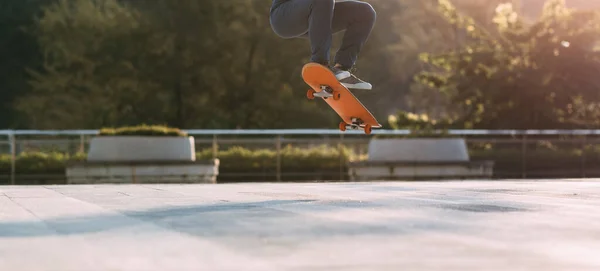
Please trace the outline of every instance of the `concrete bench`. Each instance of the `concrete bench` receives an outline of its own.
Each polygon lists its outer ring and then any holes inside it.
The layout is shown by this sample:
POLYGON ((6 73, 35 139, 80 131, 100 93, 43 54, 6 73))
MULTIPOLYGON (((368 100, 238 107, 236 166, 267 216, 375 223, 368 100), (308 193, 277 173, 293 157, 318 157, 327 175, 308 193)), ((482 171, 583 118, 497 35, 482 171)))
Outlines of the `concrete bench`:
POLYGON ((91 139, 87 160, 91 162, 98 161, 195 161, 195 142, 194 137, 183 137, 171 136, 167 137, 153 136, 100 136, 91 139))
POLYGON ((68 184, 131 183, 216 183, 218 174, 219 164, 219 159, 204 161, 180 161, 176 162, 170 161, 128 161, 106 162, 72 162, 67 165, 66 174, 68 184))
POLYGON ((409 179, 413 180, 428 179, 463 179, 474 178, 483 179, 492 177, 494 163, 490 161, 470 161, 465 140, 456 138, 446 139, 374 139, 370 141, 367 161, 353 162, 349 164, 349 175, 352 181, 377 180, 394 180, 409 179))
POLYGON ((215 183, 218 175, 219 160, 197 161, 195 151, 195 141, 193 137, 182 137, 170 136, 166 137, 154 136, 99 136, 91 140, 87 161, 69 163, 66 168, 67 183, 72 184, 123 183, 215 183))

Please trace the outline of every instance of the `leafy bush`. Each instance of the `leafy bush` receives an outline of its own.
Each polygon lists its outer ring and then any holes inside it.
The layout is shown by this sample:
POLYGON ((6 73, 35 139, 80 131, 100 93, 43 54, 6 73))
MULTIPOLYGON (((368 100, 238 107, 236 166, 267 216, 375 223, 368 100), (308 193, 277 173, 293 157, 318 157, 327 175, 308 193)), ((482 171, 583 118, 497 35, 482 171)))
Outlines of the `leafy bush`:
POLYGON ((2 154, 0 156, 0 175, 2 174, 6 174, 10 173, 11 163, 11 159, 10 155, 2 154))
POLYGON ((411 132, 406 135, 377 135, 376 138, 447 138, 451 137, 448 133, 448 129, 453 126, 453 121, 449 119, 436 120, 431 118, 425 114, 416 114, 400 110, 397 114, 388 116, 388 123, 393 130, 408 130, 411 132))
MULTIPOLYGON (((297 148, 288 146, 281 149, 280 163, 283 174, 282 180, 303 180, 302 173, 310 172, 319 175, 320 179, 339 179, 339 170, 341 165, 344 175, 347 170, 347 162, 355 158, 347 148, 336 148, 324 146, 307 149, 297 148)), ((220 151, 219 150, 218 157, 220 161, 220 172, 219 181, 275 181, 277 165, 277 152, 271 149, 251 150, 240 147, 233 147, 229 149, 220 151)), ((208 149, 197 153, 197 159, 207 159, 212 158, 212 150, 208 149)))
MULTIPOLYGON (((64 173, 66 164, 69 161, 81 161, 85 160, 86 154, 80 153, 74 155, 70 155, 58 152, 47 153, 39 152, 30 152, 28 153, 22 153, 16 157, 15 169, 17 173, 26 174, 36 174, 59 173, 64 173)), ((11 165, 11 159, 10 155, 0 155, 0 174, 6 174, 10 173, 11 165)))
MULTIPOLYGON (((277 151, 268 149, 252 150, 240 147, 234 147, 229 149, 218 151, 218 157, 220 161, 219 173, 220 171, 219 181, 227 182, 238 181, 271 181, 275 180, 277 165, 277 151)), ((349 150, 323 146, 307 149, 296 148, 288 146, 281 149, 281 171, 285 173, 304 173, 309 172, 317 174, 321 174, 319 179, 339 179, 340 166, 344 173, 348 171, 346 165, 350 159, 356 159, 349 150)), ((32 152, 19 155, 16 162, 16 172, 23 174, 63 174, 67 161, 83 161, 86 157, 85 153, 72 156, 60 153, 46 153, 32 152)), ((10 171, 10 155, 0 155, 0 175, 7 175, 10 171)), ((197 160, 211 159, 213 155, 211 148, 197 152, 197 160)), ((304 180, 304 176, 283 175, 282 180, 304 180)))
MULTIPOLYGON (((528 177, 580 177, 583 173, 588 177, 600 176, 600 171, 596 170, 600 165, 600 150, 593 148, 587 148, 583 150, 574 148, 540 148, 528 150, 524 155, 519 148, 504 148, 500 149, 472 148, 470 154, 472 160, 490 160, 495 162, 494 173, 496 178, 520 178, 524 168, 528 177)), ((347 179, 347 162, 365 159, 354 155, 349 149, 324 146, 307 149, 297 148, 287 146, 281 150, 281 163, 282 181, 329 180, 347 179)), ((240 147, 234 147, 218 151, 220 162, 218 182, 237 182, 276 181, 277 157, 276 151, 271 149, 251 150, 240 147)), ((85 161, 86 155, 82 153, 71 156, 61 153, 48 153, 32 152, 19 155, 16 162, 16 173, 23 175, 64 174, 65 166, 68 161, 85 161)), ((0 175, 7 176, 10 172, 10 155, 0 155, 0 175)), ((213 155, 211 149, 197 151, 197 160, 211 159, 213 155)))
POLYGON ((184 132, 177 128, 173 128, 165 126, 150 125, 141 125, 137 126, 126 127, 116 128, 104 128, 99 131, 99 136, 175 136, 186 137, 187 133, 184 132))

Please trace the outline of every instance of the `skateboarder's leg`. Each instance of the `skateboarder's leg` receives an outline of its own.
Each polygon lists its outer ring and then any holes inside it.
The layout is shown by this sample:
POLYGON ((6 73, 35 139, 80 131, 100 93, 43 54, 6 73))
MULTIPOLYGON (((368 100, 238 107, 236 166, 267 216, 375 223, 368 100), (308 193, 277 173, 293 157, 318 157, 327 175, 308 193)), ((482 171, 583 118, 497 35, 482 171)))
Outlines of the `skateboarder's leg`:
MULTIPOLYGON (((342 0, 336 3, 334 10, 334 16, 332 22, 332 29, 334 33, 340 31, 345 30, 344 36, 340 48, 335 57, 335 62, 334 71, 339 70, 347 71, 354 67, 360 52, 368 38, 374 26, 376 18, 376 13, 372 6, 365 2, 350 0, 342 0)), ((340 79, 341 83, 348 88, 353 89, 360 89, 369 90, 373 88, 371 84, 360 79, 353 74, 349 73, 347 77, 340 79)))
POLYGON ((275 33, 284 38, 306 37, 307 36, 310 40, 312 54, 311 61, 325 65, 329 65, 331 42, 332 44, 332 23, 334 4, 334 0, 292 0, 283 3, 276 8, 272 13, 270 19, 272 27, 275 33))
POLYGON ((343 69, 351 69, 355 64, 358 56, 369 36, 374 26, 376 18, 376 13, 372 6, 365 2, 351 0, 336 2, 332 24, 333 32, 346 30, 341 46, 335 57, 335 63, 341 65, 343 69))
POLYGON ((346 30, 341 47, 335 58, 336 62, 332 70, 340 82, 349 88, 358 89, 372 89, 371 85, 359 79, 350 73, 349 69, 353 67, 359 53, 371 32, 374 25, 376 15, 374 9, 368 3, 351 0, 311 0, 292 0, 283 3, 273 10, 270 17, 271 25, 275 33, 284 38, 306 37, 310 39, 312 52, 311 61, 325 65, 329 65, 330 51, 333 33, 346 30))

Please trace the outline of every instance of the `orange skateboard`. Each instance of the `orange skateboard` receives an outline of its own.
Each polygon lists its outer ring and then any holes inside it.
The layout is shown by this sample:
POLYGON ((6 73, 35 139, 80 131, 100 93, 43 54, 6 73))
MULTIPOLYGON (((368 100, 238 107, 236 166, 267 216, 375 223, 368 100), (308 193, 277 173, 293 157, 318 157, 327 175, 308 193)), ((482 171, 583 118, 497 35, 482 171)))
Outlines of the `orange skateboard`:
POLYGON ((311 88, 307 93, 307 97, 312 100, 316 97, 323 98, 326 103, 344 120, 339 125, 340 131, 346 131, 347 129, 362 130, 367 134, 371 134, 373 128, 381 128, 382 126, 358 99, 344 86, 339 82, 331 70, 324 66, 316 63, 307 63, 302 70, 302 76, 304 80, 311 88))

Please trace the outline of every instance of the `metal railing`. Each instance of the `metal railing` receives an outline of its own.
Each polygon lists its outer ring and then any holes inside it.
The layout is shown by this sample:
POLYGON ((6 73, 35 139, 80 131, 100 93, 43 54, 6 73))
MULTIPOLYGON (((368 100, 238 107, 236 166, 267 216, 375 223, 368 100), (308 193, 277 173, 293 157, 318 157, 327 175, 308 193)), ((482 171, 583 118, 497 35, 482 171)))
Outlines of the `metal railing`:
MULTIPOLYGON (((280 153, 283 145, 314 146, 325 144, 335 146, 340 144, 349 147, 358 154, 366 154, 368 143, 371 137, 364 135, 362 131, 352 131, 340 132, 339 130, 321 129, 258 130, 195 130, 183 130, 195 138, 196 149, 213 149, 213 158, 217 156, 219 146, 242 146, 250 148, 265 148, 275 150, 278 154, 277 169, 275 173, 275 179, 279 181, 286 172, 281 172, 280 153)), ((600 143, 600 130, 450 130, 444 131, 444 135, 466 138, 467 144, 481 146, 486 144, 505 145, 510 147, 500 147, 499 150, 508 149, 519 151, 521 157, 519 177, 526 178, 532 174, 528 167, 527 154, 536 148, 532 144, 539 145, 544 143, 555 144, 571 145, 583 150, 588 146, 595 146, 600 143)), ((52 146, 66 153, 85 152, 90 138, 97 134, 99 130, 0 130, 0 154, 9 154, 11 162, 9 171, 10 183, 15 185, 16 171, 16 159, 20 152, 43 149, 43 146, 52 146)), ((590 174, 589 158, 582 154, 579 158, 580 172, 567 174, 573 177, 585 177, 590 174)), ((397 136, 405 136, 412 133, 408 130, 374 130, 372 135, 397 136)))

